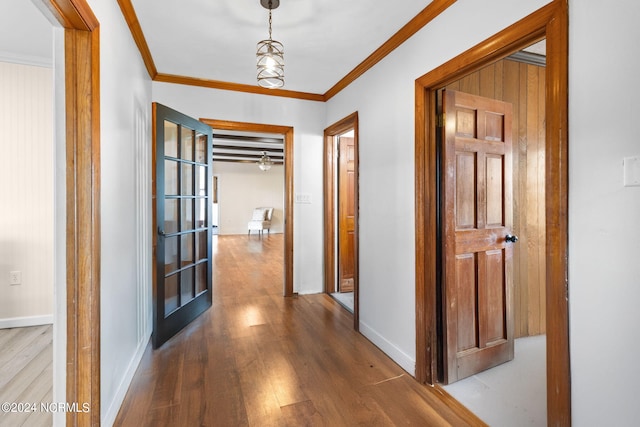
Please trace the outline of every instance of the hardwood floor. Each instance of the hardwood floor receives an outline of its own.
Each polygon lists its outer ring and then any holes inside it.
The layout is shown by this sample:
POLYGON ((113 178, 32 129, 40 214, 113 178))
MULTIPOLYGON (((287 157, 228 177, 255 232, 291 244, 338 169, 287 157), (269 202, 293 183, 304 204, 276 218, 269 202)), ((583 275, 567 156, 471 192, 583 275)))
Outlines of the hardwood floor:
POLYGON ((148 346, 115 422, 116 426, 294 426, 410 425, 419 426, 484 425, 481 421, 449 397, 432 388, 421 385, 361 335, 353 331, 351 315, 330 297, 324 294, 283 298, 283 240, 281 234, 263 236, 214 236, 213 306, 155 352, 148 346))
POLYGON ((30 327, 5 329, 0 330, 0 403, 27 403, 36 405, 35 410, 31 411, 10 412, 0 411, 0 426, 4 427, 29 426, 52 426, 52 416, 50 412, 40 411, 40 403, 52 403, 52 384, 53 380, 52 363, 52 325, 30 327))

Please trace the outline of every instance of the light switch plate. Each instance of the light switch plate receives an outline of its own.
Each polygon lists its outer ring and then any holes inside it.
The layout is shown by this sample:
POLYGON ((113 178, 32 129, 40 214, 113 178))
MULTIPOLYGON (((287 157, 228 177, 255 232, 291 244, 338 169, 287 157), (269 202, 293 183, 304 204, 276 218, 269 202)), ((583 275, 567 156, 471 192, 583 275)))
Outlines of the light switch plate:
POLYGON ((624 187, 640 186, 640 156, 635 156, 633 157, 627 157, 623 159, 624 183, 624 187))
POLYGON ((307 193, 296 193, 295 198, 296 203, 303 204, 311 204, 311 194, 307 193))

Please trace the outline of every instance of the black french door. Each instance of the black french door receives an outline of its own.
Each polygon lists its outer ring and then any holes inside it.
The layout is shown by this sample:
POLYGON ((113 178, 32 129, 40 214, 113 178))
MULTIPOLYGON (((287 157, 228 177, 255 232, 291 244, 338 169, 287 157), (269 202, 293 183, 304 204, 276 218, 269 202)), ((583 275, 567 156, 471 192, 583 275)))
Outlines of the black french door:
POLYGON ((212 305, 211 285, 212 278, 211 247, 212 232, 211 228, 212 130, 208 125, 155 102, 153 108, 155 180, 154 189, 154 238, 155 270, 153 292, 153 331, 152 338, 154 349, 160 346, 212 305))

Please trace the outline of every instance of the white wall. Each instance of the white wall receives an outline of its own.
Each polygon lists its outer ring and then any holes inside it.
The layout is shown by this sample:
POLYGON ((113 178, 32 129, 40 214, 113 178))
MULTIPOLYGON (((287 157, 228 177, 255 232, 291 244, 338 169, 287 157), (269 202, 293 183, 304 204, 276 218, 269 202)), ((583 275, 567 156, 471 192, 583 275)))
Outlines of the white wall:
POLYGON ((43 13, 29 0, 4 0, 0 3, 2 8, 0 15, 0 61, 4 61, 29 65, 35 65, 51 67, 53 59, 52 38, 52 26, 43 13))
POLYGON ((294 291, 302 294, 321 292, 323 287, 322 238, 322 160, 325 105, 324 103, 194 87, 164 83, 153 82, 153 97, 155 101, 193 117, 289 126, 294 127, 294 192, 311 194, 311 204, 294 204, 294 291))
POLYGON ((218 175, 219 197, 219 234, 223 235, 242 234, 247 234, 247 226, 255 207, 274 207, 273 212, 270 233, 282 233, 284 229, 284 166, 275 164, 269 171, 261 171, 256 164, 219 162, 213 162, 213 174, 218 175))
POLYGON ((640 3, 630 0, 617 0, 605 3, 571 0, 569 6, 570 13, 569 86, 569 248, 570 336, 573 422, 577 426, 614 425, 619 426, 637 425, 640 414, 636 390, 640 374, 638 330, 640 317, 640 187, 623 187, 623 157, 640 156, 640 139, 636 128, 640 106, 640 61, 637 56, 640 33, 637 18, 640 14, 640 3))
POLYGON ((7 0, 1 5, 4 9, 0 15, 0 61, 3 61, 0 81, 0 150, 3 163, 0 180, 0 327, 24 326, 53 322, 53 205, 53 97, 52 46, 53 34, 51 25, 32 3, 19 0, 7 0), (22 271, 22 285, 8 286, 9 271, 22 271))
POLYGON ((88 1, 100 24, 100 43, 101 173, 101 399, 103 425, 111 425, 114 420, 151 333, 150 253, 151 249, 150 196, 151 104, 151 82, 117 3, 98 0, 88 1))
MULTIPOLYGON (((294 191, 312 194, 311 205, 295 205, 295 287, 300 292, 321 291, 322 265, 321 227, 322 221, 322 128, 357 110, 360 118, 360 208, 361 330, 412 373, 415 356, 414 293, 413 80, 543 5, 546 1, 460 0, 437 19, 326 105, 316 103, 158 83, 153 84, 153 99, 192 116, 295 126, 294 191)), ((637 188, 622 188, 622 157, 640 154, 640 146, 632 124, 639 109, 639 61, 633 54, 640 35, 634 19, 640 11, 637 2, 620 0, 600 4, 570 0, 570 303, 573 425, 632 425, 640 415, 634 396, 640 368, 635 356, 640 348, 635 336, 639 321, 640 235, 640 196, 637 188)), ((101 24, 102 94, 102 398, 105 426, 110 424, 137 363, 141 343, 147 342, 134 327, 144 309, 136 290, 135 250, 125 244, 135 230, 133 145, 136 137, 135 114, 147 123, 151 88, 138 54, 115 2, 89 1, 101 24)))
MULTIPOLYGON (((640 34, 635 18, 640 12, 638 2, 620 0, 598 5, 593 2, 570 1, 569 93, 570 153, 569 163, 570 235, 569 261, 572 406, 574 426, 635 425, 640 414, 634 386, 640 377, 640 365, 635 357, 640 350, 636 330, 640 320, 640 262, 640 187, 622 187, 622 161, 624 157, 640 155, 640 142, 633 125, 640 108, 640 80, 640 61, 635 54, 640 34)), ((483 2, 460 0, 448 10, 361 78, 328 103, 327 125, 358 109, 360 124, 360 238, 361 330, 408 370, 415 359, 413 209, 414 79, 543 5, 545 1, 510 2, 502 0, 483 2), (465 28, 443 42, 442 34, 452 34, 451 28, 465 28)))
POLYGON ((355 111, 359 113, 360 210, 359 237, 360 331, 413 375, 415 369, 415 261, 414 174, 415 80, 419 77, 544 5, 547 1, 533 0, 518 2, 506 0, 477 1, 459 0, 436 19, 343 91, 327 103, 327 126, 355 111))
MULTIPOLYGON (((66 296, 65 215, 66 202, 65 197, 65 175, 66 171, 64 142, 64 61, 53 58, 63 58, 63 45, 64 35, 53 19, 49 10, 45 8, 38 10, 31 1, 17 0, 5 0, 2 4, 2 13, 0 13, 0 58, 9 62, 49 68, 52 91, 53 116, 49 163, 50 173, 47 178, 51 185, 52 196, 50 217, 42 222, 49 222, 51 236, 52 264, 52 289, 54 305, 51 310, 53 315, 53 402, 63 402, 65 397, 66 363, 66 296)), ((64 413, 57 413, 53 415, 54 425, 64 425, 64 413)))
MULTIPOLYGON (((47 67, 0 62, 0 152, 2 156, 2 166, 0 170, 0 308, 0 328, 6 328, 53 323, 53 207, 53 70, 47 67), (9 285, 9 275, 10 271, 19 271, 22 277, 20 285, 9 285)), ((52 33, 50 28, 48 44, 51 46, 52 33)))

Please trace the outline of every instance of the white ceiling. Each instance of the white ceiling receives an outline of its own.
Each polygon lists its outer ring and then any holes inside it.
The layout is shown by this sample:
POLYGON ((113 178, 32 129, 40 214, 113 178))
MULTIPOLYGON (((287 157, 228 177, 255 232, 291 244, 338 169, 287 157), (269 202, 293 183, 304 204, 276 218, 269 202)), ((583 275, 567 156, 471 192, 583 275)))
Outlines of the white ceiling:
MULTIPOLYGON (((273 11, 273 38, 283 42, 285 51, 285 89, 322 94, 327 91, 429 4, 430 0, 395 0, 391 3, 380 0, 281 0, 280 7, 273 11)), ((268 11, 261 6, 259 0, 131 0, 134 7, 157 69, 161 73, 255 85, 255 51, 257 42, 268 37, 268 11)), ((2 0, 3 12, 0 16, 0 58, 25 58, 33 62, 52 63, 52 26, 30 0, 2 0), (24 26, 23 22, 31 22, 31 26, 24 26)), ((537 53, 545 54, 543 46, 537 53)))
MULTIPOLYGON (((281 0, 280 6, 273 11, 273 39, 284 43, 285 61, 285 89, 313 93, 323 93, 327 91, 429 4, 429 0, 395 0, 391 2, 379 0, 281 0)), ((268 38, 268 11, 256 0, 131 0, 157 69, 161 73, 255 85, 255 60, 256 42, 268 38)))
POLYGON ((2 12, 0 16, 0 60, 4 59, 13 62, 25 62, 35 64, 51 65, 53 56, 53 26, 30 0, 1 0, 2 12), (23 24, 29 21, 29 25, 23 24))

